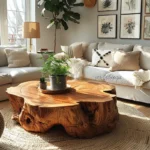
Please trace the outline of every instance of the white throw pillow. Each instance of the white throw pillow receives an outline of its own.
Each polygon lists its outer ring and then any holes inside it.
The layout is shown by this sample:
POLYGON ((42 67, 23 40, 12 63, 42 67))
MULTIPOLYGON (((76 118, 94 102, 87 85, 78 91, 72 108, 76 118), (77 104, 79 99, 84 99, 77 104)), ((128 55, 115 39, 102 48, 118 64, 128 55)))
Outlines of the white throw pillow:
POLYGON ((92 65, 95 66, 100 67, 104 67, 109 68, 112 64, 113 59, 112 58, 112 53, 111 55, 112 51, 110 50, 104 50, 106 51, 102 50, 93 49, 92 60, 92 65))
POLYGON ((5 49, 6 54, 8 62, 8 67, 11 68, 25 67, 30 65, 30 61, 29 56, 26 50, 24 49, 5 49))

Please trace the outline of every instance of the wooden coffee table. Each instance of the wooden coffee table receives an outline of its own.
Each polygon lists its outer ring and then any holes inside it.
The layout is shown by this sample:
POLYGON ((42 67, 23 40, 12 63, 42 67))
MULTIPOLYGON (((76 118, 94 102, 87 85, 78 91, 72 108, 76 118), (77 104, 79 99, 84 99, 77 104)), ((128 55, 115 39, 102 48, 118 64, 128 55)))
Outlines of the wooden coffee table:
POLYGON ((115 127, 118 120, 118 110, 116 106, 116 98, 115 91, 114 87, 106 84, 97 83, 84 81, 77 81, 71 80, 67 82, 71 87, 75 89, 68 92, 70 93, 53 95, 41 93, 38 89, 39 81, 32 81, 23 83, 15 87, 8 88, 7 91, 14 113, 13 115, 13 119, 20 123, 23 128, 28 131, 39 132, 46 132, 55 125, 62 125, 68 134, 75 137, 85 138, 89 138, 103 133, 110 132, 115 127))

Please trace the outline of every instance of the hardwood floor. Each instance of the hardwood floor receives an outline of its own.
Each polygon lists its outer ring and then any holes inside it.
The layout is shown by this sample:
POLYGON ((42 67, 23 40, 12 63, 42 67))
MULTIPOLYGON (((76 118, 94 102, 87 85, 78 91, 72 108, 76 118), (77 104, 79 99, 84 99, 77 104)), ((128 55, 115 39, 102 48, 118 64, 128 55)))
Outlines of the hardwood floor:
MULTIPOLYGON (((150 118, 150 105, 143 104, 141 103, 137 103, 130 101, 122 100, 118 100, 121 101, 126 104, 132 107, 133 107, 144 114, 145 116, 150 118)), ((9 103, 9 101, 4 101, 0 102, 0 110, 7 107, 9 103)))

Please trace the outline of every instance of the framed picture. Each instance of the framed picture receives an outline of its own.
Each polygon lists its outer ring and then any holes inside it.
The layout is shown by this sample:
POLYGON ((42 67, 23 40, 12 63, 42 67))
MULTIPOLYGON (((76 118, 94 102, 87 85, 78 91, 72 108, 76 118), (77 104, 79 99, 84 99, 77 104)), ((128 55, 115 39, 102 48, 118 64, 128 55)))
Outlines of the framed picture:
POLYGON ((142 6, 141 8, 142 2, 142 0, 122 0, 121 3, 121 14, 128 14, 141 13, 141 10, 142 6))
POLYGON ((98 0, 98 10, 99 12, 104 11, 114 11, 118 9, 118 0, 98 0))
POLYGON ((139 14, 132 14, 130 15, 121 15, 120 32, 120 38, 127 39, 140 39, 141 27, 141 15, 139 14))
POLYGON ((145 16, 144 19, 144 24, 143 35, 143 39, 145 39, 150 40, 150 16, 145 16))
POLYGON ((150 0, 145 0, 145 12, 146 14, 150 14, 150 0))
POLYGON ((117 15, 102 15, 104 16, 99 15, 98 18, 98 38, 116 38, 117 36, 117 29, 116 31, 117 27, 117 15))

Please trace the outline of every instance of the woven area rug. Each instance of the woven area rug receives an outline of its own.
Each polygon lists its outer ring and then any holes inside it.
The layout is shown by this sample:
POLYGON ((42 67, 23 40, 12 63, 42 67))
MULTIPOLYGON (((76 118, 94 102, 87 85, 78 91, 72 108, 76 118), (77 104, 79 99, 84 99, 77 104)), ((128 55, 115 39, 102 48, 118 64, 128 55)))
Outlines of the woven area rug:
POLYGON ((31 133, 27 132, 23 129, 17 124, 13 121, 11 119, 11 114, 12 114, 10 106, 9 105, 7 109, 2 110, 2 113, 4 117, 5 121, 5 129, 3 134, 0 140, 0 150, 150 150, 150 119, 147 118, 141 113, 135 109, 122 103, 123 102, 118 102, 118 106, 120 115, 120 118, 116 128, 111 133, 98 136, 91 139, 81 139, 73 138, 67 135, 64 130, 63 130, 59 128, 55 128, 51 129, 48 133, 43 134, 39 134, 31 133))

